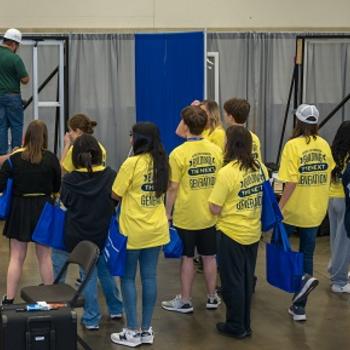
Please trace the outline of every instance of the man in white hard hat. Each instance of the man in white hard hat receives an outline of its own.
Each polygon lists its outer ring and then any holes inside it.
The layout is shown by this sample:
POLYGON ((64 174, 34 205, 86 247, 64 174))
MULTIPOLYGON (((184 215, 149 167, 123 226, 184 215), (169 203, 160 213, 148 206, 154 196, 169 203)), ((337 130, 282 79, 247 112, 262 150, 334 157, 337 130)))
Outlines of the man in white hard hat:
POLYGON ((6 154, 8 151, 8 130, 10 127, 12 140, 11 145, 12 149, 21 146, 22 142, 23 122, 23 109, 20 91, 20 84, 27 84, 29 81, 29 77, 24 64, 21 58, 16 53, 22 39, 22 35, 19 30, 12 28, 7 30, 3 37, 3 42, 0 46, 0 156, 6 154))

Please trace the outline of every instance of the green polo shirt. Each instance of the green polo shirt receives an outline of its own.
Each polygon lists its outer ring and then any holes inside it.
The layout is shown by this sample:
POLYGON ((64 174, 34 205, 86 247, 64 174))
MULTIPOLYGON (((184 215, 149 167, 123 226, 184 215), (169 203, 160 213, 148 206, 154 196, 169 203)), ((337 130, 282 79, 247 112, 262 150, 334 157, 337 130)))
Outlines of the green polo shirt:
POLYGON ((20 93, 20 80, 28 75, 24 64, 22 60, 18 55, 14 53, 8 48, 4 46, 0 46, 0 96, 9 93, 20 93))

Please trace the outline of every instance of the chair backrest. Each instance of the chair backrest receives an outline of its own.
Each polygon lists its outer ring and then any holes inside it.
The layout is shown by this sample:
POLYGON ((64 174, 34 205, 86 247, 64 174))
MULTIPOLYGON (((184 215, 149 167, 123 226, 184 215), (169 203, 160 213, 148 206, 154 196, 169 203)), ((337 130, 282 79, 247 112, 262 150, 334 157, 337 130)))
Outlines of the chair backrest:
POLYGON ((77 264, 80 268, 84 270, 85 275, 79 287, 71 301, 68 302, 73 308, 83 289, 88 281, 93 270, 98 260, 100 254, 100 250, 95 243, 88 241, 80 241, 76 246, 70 254, 66 262, 56 278, 54 284, 60 283, 61 278, 67 270, 68 266, 71 264, 77 264))
POLYGON ((85 274, 88 274, 90 270, 94 267, 99 257, 100 252, 98 247, 92 242, 84 240, 78 243, 75 248, 71 252, 67 261, 68 263, 77 264, 84 270, 85 274))

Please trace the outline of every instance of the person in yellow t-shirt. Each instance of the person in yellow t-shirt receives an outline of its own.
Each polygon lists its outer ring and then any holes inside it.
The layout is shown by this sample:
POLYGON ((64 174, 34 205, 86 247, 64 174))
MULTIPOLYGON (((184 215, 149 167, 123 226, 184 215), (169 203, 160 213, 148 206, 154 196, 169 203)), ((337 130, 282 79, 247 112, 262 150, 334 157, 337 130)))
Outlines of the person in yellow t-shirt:
POLYGON ((346 211, 345 200, 345 194, 342 179, 342 175, 350 161, 350 121, 344 121, 339 127, 332 144, 332 152, 336 165, 332 172, 331 185, 330 185, 328 214, 330 223, 330 240, 331 256, 328 270, 330 274, 331 290, 335 293, 350 293, 350 285, 348 275, 350 264, 350 241, 348 237, 344 223, 345 209, 346 211))
MULTIPOLYGON (((65 134, 64 141, 64 149, 61 158, 61 163, 62 169, 66 172, 71 172, 76 170, 73 164, 72 159, 72 152, 74 144, 75 139, 85 133, 92 135, 97 124, 97 122, 92 120, 84 114, 80 113, 75 115, 68 120, 68 125, 69 131, 65 134)), ((102 153, 102 163, 100 167, 97 171, 103 170, 106 165, 106 157, 107 159, 106 151, 103 145, 99 143, 102 153)), ((80 171, 86 171, 85 169, 80 171)))
POLYGON ((214 186, 217 172, 222 165, 222 152, 220 148, 201 136, 204 129, 207 124, 207 113, 198 106, 188 106, 181 111, 181 121, 178 127, 180 134, 185 135, 187 141, 172 151, 169 159, 171 172, 169 189, 167 193, 166 207, 168 219, 172 220, 184 244, 183 256, 181 262, 181 294, 171 300, 162 302, 161 306, 168 311, 174 311, 182 313, 193 313, 193 306, 191 300, 191 291, 195 272, 193 259, 196 247, 203 261, 204 273, 207 287, 208 297, 206 305, 207 309, 216 309, 221 302, 216 293, 216 283, 217 269, 215 256, 216 252, 216 232, 215 228, 216 218, 210 212, 207 204, 207 200, 214 186))
POLYGON ((244 126, 230 126, 226 131, 227 141, 224 160, 226 165, 219 170, 214 188, 209 197, 209 208, 214 215, 218 215, 216 227, 221 237, 219 250, 220 254, 220 272, 223 299, 226 305, 226 321, 217 323, 216 327, 219 332, 241 339, 251 335, 250 318, 251 301, 254 285, 254 275, 259 241, 261 236, 262 185, 267 175, 267 171, 264 165, 258 162, 252 152, 252 135, 244 126))
POLYGON ((151 325, 153 311, 156 300, 157 288, 157 283, 156 279, 158 258, 161 246, 169 242, 169 229, 164 202, 164 196, 168 187, 169 175, 169 169, 168 158, 161 143, 159 130, 153 123, 147 122, 134 124, 131 134, 131 139, 134 155, 130 157, 123 163, 113 184, 112 191, 116 199, 121 199, 121 205, 119 224, 120 231, 128 237, 125 275, 121 279, 121 286, 127 321, 127 328, 120 332, 111 334, 111 341, 118 344, 136 346, 145 343, 152 344, 154 337, 151 325), (135 278, 138 263, 139 262, 142 285, 142 317, 141 328, 137 319, 135 278))
MULTIPOLYGON (((236 125, 245 126, 249 115, 250 109, 250 105, 248 101, 244 99, 235 98, 231 98, 224 103, 224 113, 225 121, 228 126, 236 125)), ((261 146, 260 141, 257 135, 250 130, 249 130, 252 136, 253 142, 253 154, 258 161, 262 162, 261 150, 261 146)))
POLYGON ((318 285, 318 280, 313 276, 313 257, 318 229, 326 214, 328 202, 331 172, 335 165, 329 144, 318 135, 318 125, 319 113, 315 105, 301 104, 295 112, 296 126, 292 137, 285 145, 282 153, 278 177, 281 182, 285 183, 283 192, 280 202, 280 207, 283 213, 285 226, 288 234, 297 231, 300 239, 300 250, 304 255, 304 273, 300 291, 296 293, 292 301, 292 305, 289 309, 289 313, 295 321, 302 321, 306 320, 305 308, 308 294, 318 285))
POLYGON ((205 129, 202 134, 202 136, 210 141, 220 147, 223 152, 224 152, 225 145, 226 141, 225 130, 222 125, 221 121, 220 110, 218 105, 216 101, 210 100, 204 100, 200 103, 200 107, 205 110, 208 116, 208 120, 207 125, 205 129))

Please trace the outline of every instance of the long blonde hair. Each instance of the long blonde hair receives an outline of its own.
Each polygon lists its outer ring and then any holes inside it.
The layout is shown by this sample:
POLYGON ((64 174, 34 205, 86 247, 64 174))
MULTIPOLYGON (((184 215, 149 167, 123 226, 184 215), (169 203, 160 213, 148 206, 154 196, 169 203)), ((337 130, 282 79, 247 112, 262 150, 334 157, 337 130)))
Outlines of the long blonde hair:
POLYGON ((216 101, 212 100, 203 100, 200 106, 207 112, 208 118, 209 130, 209 134, 211 134, 217 127, 222 125, 221 118, 220 110, 218 105, 216 101))

